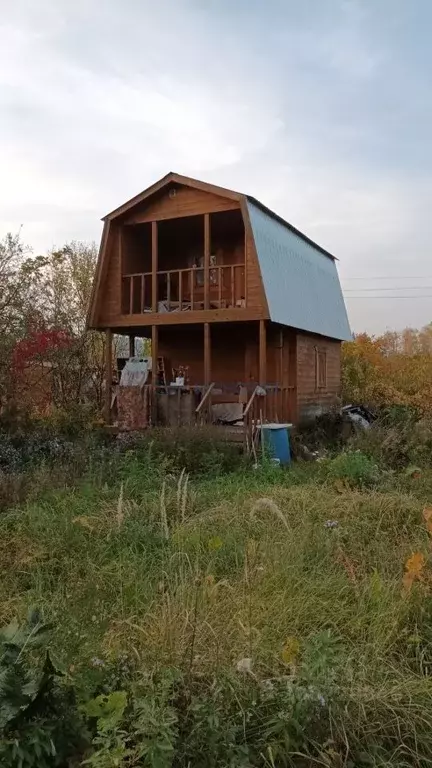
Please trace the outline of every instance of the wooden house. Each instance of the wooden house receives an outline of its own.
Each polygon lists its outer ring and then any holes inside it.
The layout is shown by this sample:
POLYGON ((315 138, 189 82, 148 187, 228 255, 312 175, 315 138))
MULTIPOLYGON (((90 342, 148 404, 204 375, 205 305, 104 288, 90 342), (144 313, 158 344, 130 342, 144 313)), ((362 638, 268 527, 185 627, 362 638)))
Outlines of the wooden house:
MULTIPOLYGON (((162 179, 106 216, 87 326, 106 332, 107 341, 106 374, 106 420, 112 420, 112 334, 128 334, 133 355, 135 337, 151 338, 151 374, 146 386, 153 389, 151 412, 146 423, 158 423, 162 417, 156 400, 173 394, 169 386, 177 379, 177 393, 169 402, 187 395, 193 404, 185 409, 190 418, 198 417, 215 420, 215 404, 238 404, 243 414, 256 419, 295 423, 332 405, 338 400, 341 373, 340 356, 341 341, 352 338, 333 256, 252 197, 170 172, 162 179)), ((182 409, 176 410, 176 419, 183 423, 182 409)))

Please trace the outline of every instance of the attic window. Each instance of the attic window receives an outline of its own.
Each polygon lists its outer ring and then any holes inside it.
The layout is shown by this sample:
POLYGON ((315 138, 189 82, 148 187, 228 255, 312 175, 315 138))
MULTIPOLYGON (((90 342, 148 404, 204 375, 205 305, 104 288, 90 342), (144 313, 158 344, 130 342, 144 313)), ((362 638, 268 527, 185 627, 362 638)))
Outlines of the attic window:
POLYGON ((315 350, 315 363, 316 385, 316 389, 325 389, 327 386, 327 355, 325 350, 320 349, 316 347, 315 350))

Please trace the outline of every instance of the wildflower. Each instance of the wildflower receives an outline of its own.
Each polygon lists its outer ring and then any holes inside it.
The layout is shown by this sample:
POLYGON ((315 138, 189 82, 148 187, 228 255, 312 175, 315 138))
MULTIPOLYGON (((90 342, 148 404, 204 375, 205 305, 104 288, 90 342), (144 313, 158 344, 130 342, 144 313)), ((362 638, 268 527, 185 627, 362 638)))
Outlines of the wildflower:
POLYGON ((337 520, 328 520, 324 523, 324 527, 331 529, 334 528, 338 527, 339 523, 337 520))
POLYGON ((252 659, 250 658, 242 658, 237 662, 236 667, 237 671, 240 672, 247 674, 252 674, 252 659))
POLYGON ((102 659, 95 657, 94 656, 91 660, 91 665, 94 667, 104 667, 105 665, 104 661, 102 659))

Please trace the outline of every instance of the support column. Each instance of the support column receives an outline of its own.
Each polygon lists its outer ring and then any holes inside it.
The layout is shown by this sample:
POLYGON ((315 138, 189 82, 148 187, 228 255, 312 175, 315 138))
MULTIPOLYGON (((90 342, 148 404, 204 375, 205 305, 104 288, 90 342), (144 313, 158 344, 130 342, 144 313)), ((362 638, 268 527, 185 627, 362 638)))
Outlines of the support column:
POLYGON ((158 233, 157 222, 153 221, 151 224, 152 240, 152 311, 157 313, 157 305, 158 301, 157 292, 157 283, 158 261, 158 233))
POLYGON ((204 323, 204 383, 207 387, 211 381, 211 346, 210 323, 204 323))
POLYGON ((152 362, 152 383, 155 387, 158 383, 157 377, 158 361, 158 325, 152 325, 152 338, 151 342, 152 362))
POLYGON ((105 423, 110 424, 111 420, 111 409, 112 387, 112 333, 111 329, 106 329, 105 336, 105 381, 104 414, 105 423))
POLYGON ((265 320, 260 320, 259 323, 259 384, 263 387, 266 383, 266 377, 267 355, 267 346, 266 327, 265 320))
POLYGON ((204 309, 209 309, 209 284, 210 252, 210 216, 208 213, 204 215, 204 309))
POLYGON ((129 336, 129 358, 134 357, 135 355, 135 336, 131 334, 129 336))

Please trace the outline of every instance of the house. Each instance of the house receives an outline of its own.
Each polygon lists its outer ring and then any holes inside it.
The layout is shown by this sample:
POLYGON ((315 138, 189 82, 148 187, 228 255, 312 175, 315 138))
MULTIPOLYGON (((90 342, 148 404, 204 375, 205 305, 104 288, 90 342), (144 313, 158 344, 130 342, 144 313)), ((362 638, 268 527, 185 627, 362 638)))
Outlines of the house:
MULTIPOLYGON (((177 379, 177 391, 194 398, 187 413, 214 414, 215 406, 237 405, 237 414, 254 413, 254 419, 297 422, 332 406, 338 399, 341 378, 340 343, 351 335, 334 256, 252 197, 170 172, 149 188, 104 217, 104 227, 88 318, 88 327, 106 332, 106 420, 112 419, 112 334, 127 334, 132 355, 135 337, 151 338, 150 379, 155 394, 149 424, 158 422, 160 410, 154 400, 165 396, 177 379)), ((176 411, 179 424, 183 417, 176 411)))

